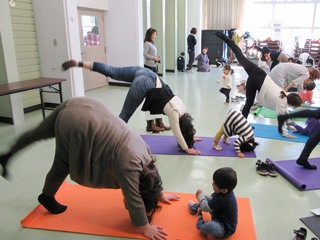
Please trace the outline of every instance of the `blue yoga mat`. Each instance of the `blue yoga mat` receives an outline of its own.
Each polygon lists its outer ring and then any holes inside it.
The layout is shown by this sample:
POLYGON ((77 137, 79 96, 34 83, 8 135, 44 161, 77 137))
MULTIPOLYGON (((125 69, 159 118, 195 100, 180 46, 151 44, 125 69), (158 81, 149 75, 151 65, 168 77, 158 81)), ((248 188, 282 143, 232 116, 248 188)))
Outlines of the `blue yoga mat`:
POLYGON ((276 170, 284 177, 301 191, 307 190, 311 190, 320 189, 320 158, 309 158, 309 160, 310 164, 315 165, 317 166, 317 170, 310 170, 303 167, 297 164, 296 165, 296 160, 290 160, 274 161, 270 159, 266 159, 269 161, 274 164, 276 170))
POLYGON ((277 126, 271 125, 259 124, 253 123, 249 123, 254 127, 254 131, 255 137, 265 138, 272 139, 281 140, 285 141, 298 142, 305 143, 308 139, 310 137, 302 135, 299 133, 293 133, 293 132, 289 130, 289 132, 290 134, 295 136, 297 138, 291 139, 287 138, 278 133, 277 126))
MULTIPOLYGON (((176 155, 184 155, 193 156, 195 155, 190 155, 181 150, 178 145, 175 136, 147 135, 141 135, 142 138, 149 146, 152 154, 176 155)), ((212 148, 213 137, 201 137, 202 141, 194 143, 194 147, 202 152, 200 156, 220 156, 237 157, 236 153, 233 146, 233 142, 235 141, 235 138, 229 138, 231 144, 226 144, 220 141, 219 145, 223 148, 220 152, 212 148)), ((256 157, 255 151, 245 152, 244 151, 245 157, 252 158, 256 157)))

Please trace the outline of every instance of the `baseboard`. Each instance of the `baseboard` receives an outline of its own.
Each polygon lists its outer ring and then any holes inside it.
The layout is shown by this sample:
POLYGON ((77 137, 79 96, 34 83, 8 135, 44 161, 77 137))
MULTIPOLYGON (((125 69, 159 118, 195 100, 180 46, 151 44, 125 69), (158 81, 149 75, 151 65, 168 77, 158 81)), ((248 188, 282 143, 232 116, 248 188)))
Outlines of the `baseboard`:
POLYGON ((166 69, 166 72, 170 72, 174 73, 176 71, 171 69, 166 69))
POLYGON ((13 119, 8 117, 1 117, 0 115, 0 122, 3 123, 12 124, 13 126, 13 119))
POLYGON ((59 103, 52 103, 46 102, 44 103, 45 109, 53 109, 60 105, 59 103))
POLYGON ((41 104, 38 104, 36 105, 24 108, 24 110, 23 108, 24 114, 28 113, 41 109, 41 104))

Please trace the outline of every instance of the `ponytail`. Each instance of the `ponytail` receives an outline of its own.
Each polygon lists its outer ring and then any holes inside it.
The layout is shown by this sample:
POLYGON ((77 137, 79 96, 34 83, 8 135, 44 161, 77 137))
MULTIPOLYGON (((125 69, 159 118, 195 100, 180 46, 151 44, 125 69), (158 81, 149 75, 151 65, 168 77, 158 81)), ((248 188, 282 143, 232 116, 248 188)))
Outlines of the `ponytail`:
POLYGON ((281 91, 280 94, 280 98, 283 99, 284 97, 288 98, 285 92, 283 91, 281 91))

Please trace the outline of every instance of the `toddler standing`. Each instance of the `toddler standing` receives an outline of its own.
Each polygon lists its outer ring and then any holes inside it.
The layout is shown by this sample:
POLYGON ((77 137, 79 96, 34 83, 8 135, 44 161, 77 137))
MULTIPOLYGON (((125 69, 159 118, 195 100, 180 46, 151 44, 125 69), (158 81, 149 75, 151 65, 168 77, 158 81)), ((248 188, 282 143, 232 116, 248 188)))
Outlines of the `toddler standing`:
POLYGON ((221 79, 216 82, 221 84, 221 87, 219 91, 226 96, 226 101, 224 102, 228 104, 230 101, 230 95, 232 84, 232 72, 233 72, 230 65, 225 65, 223 68, 223 74, 221 78, 221 79))

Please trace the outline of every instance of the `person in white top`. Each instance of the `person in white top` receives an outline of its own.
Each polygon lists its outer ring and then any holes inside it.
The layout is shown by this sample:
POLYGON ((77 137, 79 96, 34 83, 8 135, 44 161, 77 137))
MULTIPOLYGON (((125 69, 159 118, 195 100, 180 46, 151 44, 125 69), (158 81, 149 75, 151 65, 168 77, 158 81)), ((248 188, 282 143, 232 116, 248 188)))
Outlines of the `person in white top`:
MULTIPOLYGON (((302 103, 300 96, 296 93, 291 93, 287 95, 280 87, 278 87, 264 71, 244 56, 240 48, 230 39, 224 34, 220 32, 217 32, 216 35, 224 41, 232 50, 235 54, 239 62, 249 76, 246 83, 246 101, 242 111, 243 116, 247 119, 250 109, 254 102, 257 94, 257 101, 263 106, 272 109, 276 111, 277 115, 282 115, 288 113, 288 106, 297 107, 301 105, 302 103)), ((294 136, 290 135, 286 129, 286 125, 284 123, 282 134, 285 137, 290 138, 294 138, 294 136)))
POLYGON ((317 69, 313 68, 309 68, 309 69, 302 65, 293 63, 281 63, 274 67, 270 73, 269 74, 269 75, 274 82, 282 89, 286 92, 288 92, 292 87, 297 88, 298 93, 301 93, 303 90, 303 82, 308 79, 313 81, 319 77, 319 72, 317 69))
POLYGON ((233 70, 232 70, 230 65, 225 65, 223 68, 223 74, 220 80, 217 81, 217 83, 220 83, 221 87, 219 91, 226 96, 226 100, 225 102, 227 105, 230 101, 230 94, 232 86, 232 76, 233 70))
POLYGON ((72 67, 82 67, 97 72, 113 79, 132 83, 125 100, 123 107, 119 116, 123 121, 128 122, 135 111, 144 100, 145 100, 141 111, 150 111, 151 114, 164 114, 168 116, 172 131, 181 149, 189 154, 196 155, 202 154, 200 153, 202 152, 194 148, 194 143, 197 141, 201 141, 201 138, 194 138, 195 130, 192 122, 193 120, 189 113, 186 113, 186 108, 182 100, 177 96, 175 96, 169 86, 164 83, 158 76, 158 75, 149 69, 137 66, 127 67, 115 67, 99 62, 91 62, 87 61, 83 62, 77 62, 74 60, 70 60, 62 63, 62 70, 65 71, 72 67))
POLYGON ((300 61, 302 65, 306 67, 315 67, 315 62, 313 58, 312 58, 310 54, 305 52, 306 53, 302 53, 300 54, 298 60, 300 64, 300 61))

